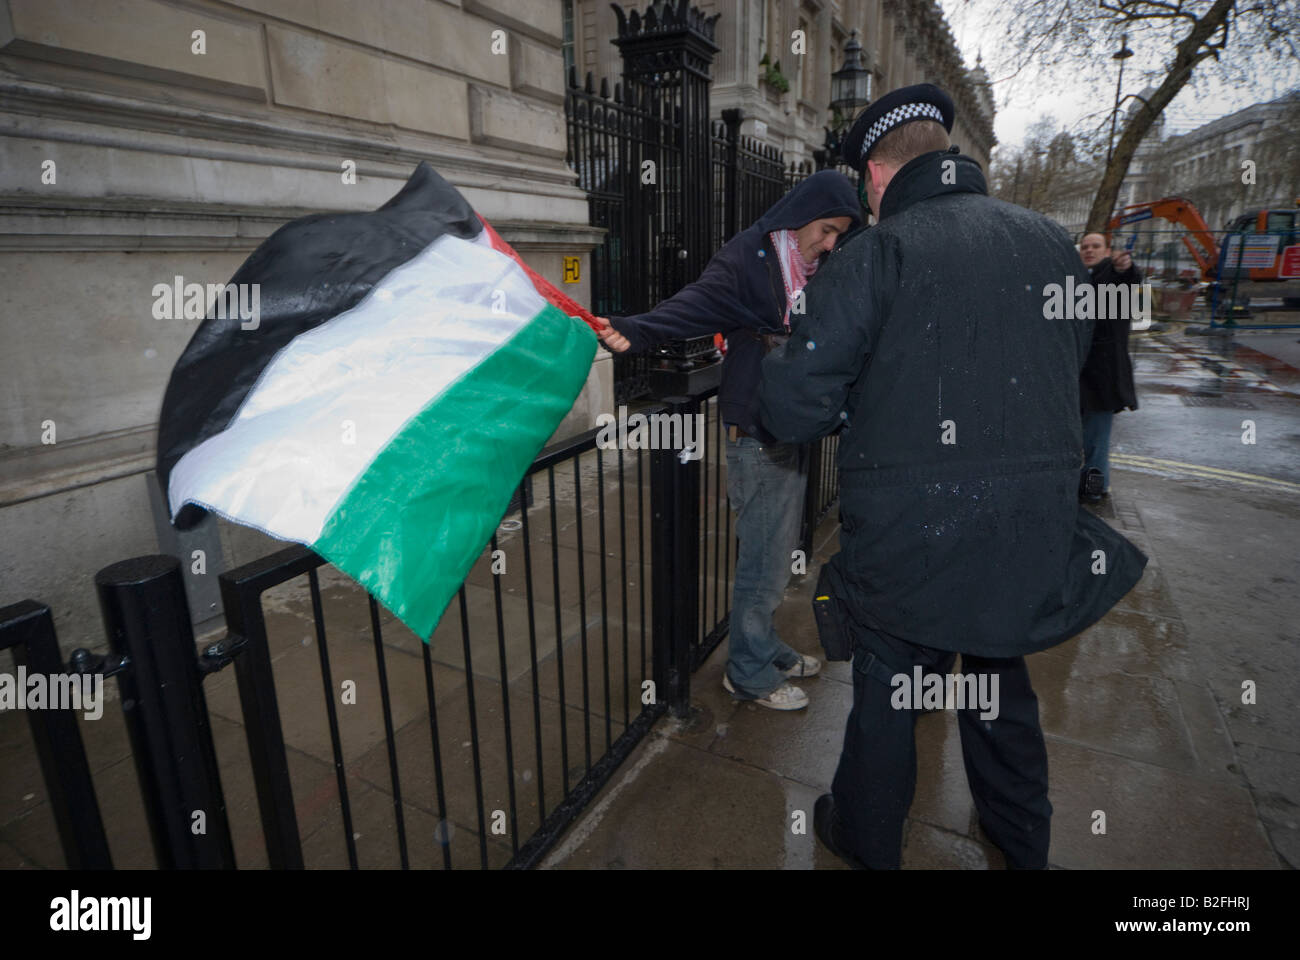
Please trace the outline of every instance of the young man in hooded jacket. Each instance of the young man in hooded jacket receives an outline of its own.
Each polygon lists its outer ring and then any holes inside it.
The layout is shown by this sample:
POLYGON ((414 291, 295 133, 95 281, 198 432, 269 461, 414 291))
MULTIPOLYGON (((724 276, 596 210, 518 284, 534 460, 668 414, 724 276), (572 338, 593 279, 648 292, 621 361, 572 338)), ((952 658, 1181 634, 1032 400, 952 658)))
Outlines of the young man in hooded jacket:
POLYGON ((732 239, 715 255, 699 278, 646 314, 615 319, 599 334, 607 347, 615 351, 643 352, 666 339, 702 336, 721 331, 727 342, 718 397, 720 415, 727 426, 728 497, 737 516, 739 547, 729 628, 729 654, 723 685, 735 697, 777 710, 795 710, 807 706, 808 696, 788 680, 816 675, 822 666, 817 658, 798 653, 780 638, 772 621, 791 574, 792 552, 796 548, 806 482, 796 444, 776 442, 757 420, 757 397, 762 356, 788 333, 791 313, 801 312, 803 287, 841 235, 861 222, 861 207, 850 180, 835 171, 821 171, 801 181, 755 223, 732 239))

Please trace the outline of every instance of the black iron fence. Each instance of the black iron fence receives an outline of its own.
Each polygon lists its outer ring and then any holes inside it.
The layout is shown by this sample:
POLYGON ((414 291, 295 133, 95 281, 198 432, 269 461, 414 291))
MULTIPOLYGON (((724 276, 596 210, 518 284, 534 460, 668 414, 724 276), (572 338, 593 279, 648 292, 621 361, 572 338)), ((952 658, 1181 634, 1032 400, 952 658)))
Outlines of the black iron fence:
POLYGON ((839 476, 837 465, 839 437, 836 433, 809 444, 807 449, 808 477, 804 503, 804 513, 800 540, 807 557, 811 557, 815 545, 813 541, 815 532, 838 502, 839 476))
POLYGON ((714 207, 713 250, 718 249, 733 236, 750 225, 788 190, 787 174, 794 174, 783 166, 782 153, 776 148, 739 133, 743 115, 739 108, 722 111, 722 119, 713 121, 710 140, 714 207))
MULTIPOLYGON (((686 264, 680 254, 684 248, 682 208, 688 203, 699 203, 705 195, 688 199, 686 190, 704 191, 707 185, 690 181, 683 174, 684 157, 682 131, 675 125, 672 105, 659 89, 643 85, 615 85, 611 95, 608 80, 602 80, 597 94, 591 73, 580 87, 576 70, 570 70, 565 107, 569 164, 577 174, 579 187, 588 194, 589 222, 608 231, 602 244, 592 251, 592 311, 599 316, 619 316, 644 312, 688 283, 686 264)), ((621 403, 649 394, 648 363, 644 357, 615 357, 616 400, 621 403)))
MULTIPOLYGON (((714 390, 644 408, 642 413, 702 417, 703 457, 684 461, 677 450, 603 449, 596 429, 544 450, 528 470, 517 501, 531 505, 505 517, 427 644, 305 546, 292 546, 220 576, 226 635, 197 650, 178 559, 145 556, 108 566, 95 577, 109 643, 107 656, 76 650, 63 665, 49 608, 29 600, 0 610, 0 649, 12 649, 15 665, 46 676, 115 677, 155 865, 166 868, 347 866, 524 868, 537 864, 661 715, 688 711, 691 674, 726 637, 737 544, 727 499, 725 443, 714 390), (218 752, 213 731, 241 729, 247 762, 226 737, 218 752)), ((26 711, 64 857, 68 867, 111 868, 110 841, 77 718, 71 709, 26 711)), ((834 437, 810 445, 804 547, 835 499, 834 437)))
MULTIPOLYGON (((567 162, 576 173, 578 186, 587 194, 590 224, 607 230, 603 243, 592 251, 592 310, 601 317, 643 313, 696 278, 705 263, 726 241, 753 222, 792 186, 812 172, 811 162, 785 164, 779 149, 739 133, 742 117, 740 110, 724 110, 721 120, 710 121, 707 140, 692 138, 683 124, 679 90, 672 84, 597 84, 589 72, 581 83, 575 68, 570 71, 566 90, 567 162), (703 210, 707 216, 687 216, 703 210), (705 176, 692 175, 703 168, 705 176)), ((647 362, 645 357, 614 357, 615 401, 622 404, 651 393, 647 362)))

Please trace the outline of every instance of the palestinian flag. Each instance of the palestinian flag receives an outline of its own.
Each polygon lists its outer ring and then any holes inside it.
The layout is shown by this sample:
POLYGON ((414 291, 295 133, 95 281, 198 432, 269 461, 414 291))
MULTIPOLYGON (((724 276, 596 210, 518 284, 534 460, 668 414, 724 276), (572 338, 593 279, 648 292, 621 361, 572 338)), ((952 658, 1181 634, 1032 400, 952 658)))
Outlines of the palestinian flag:
POLYGON ((284 540, 301 542, 353 577, 426 641, 495 528, 527 468, 576 400, 596 353, 595 318, 524 265, 515 253, 428 163, 421 163, 405 187, 381 209, 372 213, 312 215, 277 229, 242 265, 229 285, 258 284, 257 315, 212 307, 172 371, 160 416, 158 473, 176 527, 193 527, 206 509, 284 540))

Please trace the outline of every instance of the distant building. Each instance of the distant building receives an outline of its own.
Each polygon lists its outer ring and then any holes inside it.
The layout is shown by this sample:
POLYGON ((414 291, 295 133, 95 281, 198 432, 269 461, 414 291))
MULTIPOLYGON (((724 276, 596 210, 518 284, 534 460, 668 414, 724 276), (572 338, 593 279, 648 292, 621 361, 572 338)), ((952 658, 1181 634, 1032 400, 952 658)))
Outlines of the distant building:
MULTIPOLYGON (((1185 134, 1163 137, 1164 119, 1159 117, 1136 153, 1120 189, 1116 209, 1173 195, 1189 198, 1216 234, 1242 213, 1269 207, 1293 208, 1300 191, 1300 90, 1275 100, 1255 104, 1205 124, 1185 134)), ((1100 162, 1079 162, 1060 172, 1040 209, 1065 227, 1077 240, 1082 233, 1103 171, 1100 162)), ((1125 230, 1126 237, 1139 232, 1138 247, 1166 246, 1183 228, 1156 219, 1125 230)), ((1140 106, 1135 100, 1128 109, 1130 114, 1140 106)), ((1140 96, 1150 96, 1149 86, 1140 96)))
POLYGON ((1239 215, 1260 209, 1278 207, 1293 208, 1300 193, 1300 89, 1272 101, 1255 104, 1201 126, 1185 134, 1168 138, 1160 147, 1159 167, 1166 175, 1160 182, 1171 193, 1190 198, 1211 228, 1220 231, 1239 215), (1243 182, 1247 173, 1254 183, 1243 182))
MULTIPOLYGON (((931 0, 704 0, 697 5, 709 15, 720 14, 715 31, 719 50, 712 61, 711 111, 716 118, 727 108, 739 108, 745 113, 741 131, 784 151, 786 161, 812 163, 814 151, 824 146, 825 128, 831 124, 831 74, 844 64, 846 44, 854 30, 863 49, 863 62, 872 74, 872 98, 897 87, 922 82, 933 82, 952 94, 957 110, 952 140, 987 169, 993 145, 994 102, 982 64, 967 69, 939 5, 931 0), (802 55, 792 51, 801 42, 802 55)), ((563 0, 564 56, 580 72, 617 82, 621 68, 618 51, 611 42, 616 33, 616 18, 608 0, 563 0)), ((622 4, 628 10, 639 4, 622 4)))

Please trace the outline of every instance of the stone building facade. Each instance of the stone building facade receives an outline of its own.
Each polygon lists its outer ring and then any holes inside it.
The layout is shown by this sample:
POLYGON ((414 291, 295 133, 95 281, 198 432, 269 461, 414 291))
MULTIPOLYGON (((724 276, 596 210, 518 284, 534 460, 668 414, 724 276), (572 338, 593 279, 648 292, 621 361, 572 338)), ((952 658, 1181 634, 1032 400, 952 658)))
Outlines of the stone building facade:
MULTIPOLYGON (((1300 126, 1300 91, 1269 102, 1255 104, 1217 119, 1184 134, 1166 137, 1163 117, 1158 120, 1140 146, 1121 186, 1116 206, 1120 208, 1173 195, 1189 198, 1217 237, 1238 215, 1265 208, 1294 208, 1300 193, 1300 142, 1295 135, 1300 126), (1255 162, 1247 178, 1243 161, 1255 162)), ((1063 225, 1077 239, 1081 236, 1102 172, 1100 163, 1078 163, 1060 174, 1042 211, 1063 225)), ((1125 242, 1137 232, 1135 247, 1170 269, 1192 269, 1194 265, 1181 246, 1182 227, 1157 218, 1124 229, 1125 242)))
MULTIPOLYGON (((717 53, 712 66, 711 110, 716 118, 726 108, 741 108, 745 118, 740 131, 783 150, 787 161, 812 163, 813 151, 823 147, 826 126, 830 124, 831 74, 845 63, 844 48, 854 30, 863 48, 863 62, 872 72, 873 98, 902 85, 933 81, 953 95, 957 110, 952 140, 987 169, 993 143, 994 101, 981 65, 967 70, 939 5, 931 0, 704 0, 697 5, 711 15, 719 15, 716 28, 717 53), (768 80, 778 63, 788 91, 768 80)), ((563 0, 565 32, 564 56, 580 73, 617 80, 621 69, 618 52, 610 41, 616 34, 616 18, 608 0, 563 0)))
MULTIPOLYGON (((397 192, 420 160, 430 160, 534 267, 583 303, 590 299, 586 283, 563 285, 563 256, 586 256, 603 234, 589 227, 586 201, 566 163, 560 0, 225 0, 65 0, 0 0, 0 377, 4 393, 0 440, 0 606, 30 597, 51 605, 64 645, 101 642, 92 578, 99 568, 126 557, 161 552, 146 476, 153 467, 158 410, 171 369, 199 321, 154 319, 152 287, 178 276, 201 283, 224 283, 259 242, 288 219, 314 212, 376 209, 397 192)), ((604 352, 562 432, 586 430, 613 401, 609 358, 604 352)), ((277 546, 254 532, 223 523, 219 529, 221 559, 208 557, 208 574, 256 558, 277 546)))
POLYGON ((1264 208, 1294 208, 1300 196, 1300 90, 1275 100, 1252 105, 1201 126, 1185 134, 1168 138, 1161 146, 1159 167, 1165 174, 1159 185, 1168 187, 1168 192, 1188 196, 1197 206, 1209 226, 1218 232, 1241 214, 1264 208))

